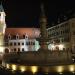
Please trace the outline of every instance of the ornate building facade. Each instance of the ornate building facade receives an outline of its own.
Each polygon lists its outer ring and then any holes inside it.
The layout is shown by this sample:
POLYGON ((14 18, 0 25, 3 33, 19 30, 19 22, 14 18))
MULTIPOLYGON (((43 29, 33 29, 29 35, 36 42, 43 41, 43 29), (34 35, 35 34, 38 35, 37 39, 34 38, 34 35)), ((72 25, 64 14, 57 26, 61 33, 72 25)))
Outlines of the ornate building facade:
POLYGON ((44 12, 44 8, 45 7, 41 6, 41 10, 40 23, 40 29, 36 28, 7 28, 6 27, 5 20, 5 13, 3 9, 2 5, 0 5, 0 46, 1 46, 0 52, 4 50, 3 49, 4 47, 2 47, 5 43, 5 49, 6 51, 7 49, 11 52, 18 51, 36 51, 38 50, 41 44, 42 49, 43 48, 45 48, 45 46, 47 50, 47 47, 48 46, 48 49, 51 50, 72 50, 74 53, 75 45, 75 18, 72 18, 67 21, 64 22, 54 26, 47 29, 46 30, 47 20, 47 19, 44 12), (41 32, 41 37, 40 37, 41 39, 39 40, 44 42, 40 42, 40 45, 39 44, 39 42, 35 39, 38 38, 39 38, 40 34, 40 30, 41 32), (4 38, 4 33, 5 35, 5 41, 4 38), (49 45, 47 45, 47 44, 48 41, 49 45), (5 31, 5 28, 7 29, 5 31), (48 38, 47 36, 48 34, 48 38), (47 30, 47 33, 46 31, 47 30))
POLYGON ((36 28, 7 28, 5 34, 6 32, 5 37, 5 44, 6 48, 5 51, 9 51, 11 53, 5 53, 2 61, 2 65, 5 67, 7 67, 8 63, 12 68, 11 63, 23 65, 27 66, 26 65, 30 66, 35 65, 37 66, 38 65, 48 66, 53 65, 51 66, 56 65, 56 66, 59 65, 73 64, 75 61, 75 54, 73 54, 75 51, 74 52, 75 46, 75 18, 73 18, 67 21, 57 25, 49 28, 47 29, 46 30, 47 21, 46 17, 44 13, 43 7, 43 5, 41 9, 42 11, 42 15, 40 17, 40 30, 39 30, 36 28), (39 38, 40 33, 41 31, 41 35, 39 41, 40 42, 40 46, 38 42, 37 40, 36 42, 36 38, 39 38), (72 52, 70 51, 71 49, 72 51, 72 52), (28 52, 23 52, 26 51, 28 52), (48 36, 47 34, 48 32, 48 36), (37 47, 35 46, 39 46, 37 47), (40 48, 40 49, 38 48, 41 47, 40 48), (35 56, 35 60, 34 58, 35 56), (54 50, 56 51, 53 51, 54 50))
POLYGON ((47 29, 48 35, 48 36, 50 39, 50 40, 49 43, 50 41, 49 48, 49 49, 54 50, 71 50, 75 52, 74 49, 75 51, 75 18, 72 18, 68 20, 55 26, 51 27, 47 29))
POLYGON ((5 41, 6 51, 7 49, 11 52, 16 52, 29 51, 37 51, 38 50, 40 46, 39 47, 39 42, 35 39, 39 37, 40 32, 38 28, 6 28, 5 34, 6 32, 5 37, 5 41))
POLYGON ((0 8, 0 53, 1 55, 4 51, 4 37, 6 25, 5 20, 5 15, 6 17, 3 7, 1 3, 0 8))

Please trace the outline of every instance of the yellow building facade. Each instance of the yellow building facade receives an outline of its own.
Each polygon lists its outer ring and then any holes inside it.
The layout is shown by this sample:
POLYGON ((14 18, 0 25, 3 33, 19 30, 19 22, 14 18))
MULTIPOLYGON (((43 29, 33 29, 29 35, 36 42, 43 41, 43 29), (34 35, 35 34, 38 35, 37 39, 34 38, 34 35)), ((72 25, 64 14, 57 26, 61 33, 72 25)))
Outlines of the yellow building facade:
POLYGON ((6 25, 5 20, 5 15, 6 17, 3 7, 1 3, 0 8, 0 54, 1 56, 4 51, 4 37, 6 25))

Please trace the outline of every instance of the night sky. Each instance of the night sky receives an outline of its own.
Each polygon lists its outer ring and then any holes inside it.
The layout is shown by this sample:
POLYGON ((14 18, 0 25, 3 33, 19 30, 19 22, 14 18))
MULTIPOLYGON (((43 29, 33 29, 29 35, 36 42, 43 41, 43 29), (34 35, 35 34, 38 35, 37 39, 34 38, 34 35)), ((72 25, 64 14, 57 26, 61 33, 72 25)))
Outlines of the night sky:
POLYGON ((6 13, 6 21, 7 27, 22 27, 20 28, 27 27, 39 27, 39 23, 40 11, 40 6, 42 1, 44 3, 45 13, 47 17, 48 23, 47 27, 49 27, 53 25, 53 24, 56 25, 57 23, 58 18, 60 18, 60 22, 63 22, 65 20, 64 18, 65 16, 67 21, 68 18, 71 18, 72 16, 75 12, 75 1, 73 0, 3 0, 2 3, 3 1, 3 6, 6 13))

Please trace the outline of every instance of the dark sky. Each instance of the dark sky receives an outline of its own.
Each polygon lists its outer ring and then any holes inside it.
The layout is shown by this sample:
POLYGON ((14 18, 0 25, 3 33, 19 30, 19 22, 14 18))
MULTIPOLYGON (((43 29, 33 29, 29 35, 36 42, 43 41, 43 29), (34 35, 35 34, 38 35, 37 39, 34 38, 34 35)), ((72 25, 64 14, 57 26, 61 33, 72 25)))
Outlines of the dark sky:
POLYGON ((49 27, 52 26, 52 23, 57 23, 58 18, 60 17, 62 22, 64 20, 64 16, 68 17, 67 18, 71 16, 73 12, 74 14, 75 10, 74 12, 75 8, 75 4, 74 0, 3 0, 3 6, 6 13, 6 21, 7 27, 39 27, 39 23, 40 11, 40 5, 42 1, 44 3, 45 11, 46 15, 48 19, 48 25, 49 27))

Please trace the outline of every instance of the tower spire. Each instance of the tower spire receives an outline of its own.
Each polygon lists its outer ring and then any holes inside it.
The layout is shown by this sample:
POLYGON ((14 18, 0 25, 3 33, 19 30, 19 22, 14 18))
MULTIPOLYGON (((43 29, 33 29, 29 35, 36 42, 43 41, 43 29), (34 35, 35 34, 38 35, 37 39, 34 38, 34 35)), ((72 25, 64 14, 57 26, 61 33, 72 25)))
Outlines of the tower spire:
POLYGON ((5 20, 5 15, 6 17, 2 4, 2 0, 0 2, 0 49, 1 47, 0 53, 3 53, 0 55, 3 55, 4 49, 5 48, 4 45, 4 37, 6 25, 5 20))
POLYGON ((4 34, 6 26, 5 19, 6 14, 5 13, 3 8, 2 1, 0 3, 0 32, 2 32, 4 34))
POLYGON ((4 12, 3 5, 2 4, 2 0, 0 3, 0 12, 4 12))

